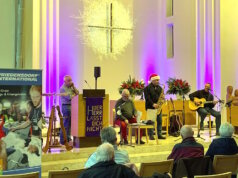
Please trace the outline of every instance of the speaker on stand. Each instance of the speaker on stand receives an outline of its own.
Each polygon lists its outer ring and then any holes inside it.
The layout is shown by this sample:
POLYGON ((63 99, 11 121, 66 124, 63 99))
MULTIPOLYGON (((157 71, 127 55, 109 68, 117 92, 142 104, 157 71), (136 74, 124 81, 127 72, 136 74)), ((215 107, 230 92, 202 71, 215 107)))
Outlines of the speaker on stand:
POLYGON ((95 66, 94 69, 95 85, 95 89, 97 89, 97 78, 101 76, 101 68, 97 66, 95 66))

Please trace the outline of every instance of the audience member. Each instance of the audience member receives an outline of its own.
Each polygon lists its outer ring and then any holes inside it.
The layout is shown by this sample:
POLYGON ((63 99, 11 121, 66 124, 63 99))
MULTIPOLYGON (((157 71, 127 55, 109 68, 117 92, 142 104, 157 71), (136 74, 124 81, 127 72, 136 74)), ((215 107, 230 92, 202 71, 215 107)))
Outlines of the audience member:
MULTIPOLYGON (((106 127, 102 129, 100 133, 101 141, 102 143, 106 143, 107 142, 113 145, 115 153, 115 159, 114 159, 117 164, 125 164, 130 162, 129 157, 127 151, 123 150, 119 150, 117 146, 117 141, 116 132, 113 127, 106 127)), ((97 163, 96 156, 96 152, 94 152, 89 158, 86 163, 85 165, 85 169, 86 168, 90 167, 97 163)))
POLYGON ((232 137, 232 136, 234 132, 234 128, 231 124, 227 123, 223 123, 219 128, 220 138, 214 139, 210 145, 206 153, 206 155, 210 156, 213 161, 214 155, 231 155, 236 154, 238 153, 238 149, 236 141, 232 137))
MULTIPOLYGON (((116 164, 114 161, 115 156, 114 154, 114 150, 113 146, 109 143, 104 143, 98 147, 96 153, 96 155, 97 163, 93 166, 87 169, 83 172, 82 172, 78 178, 138 178, 140 177, 135 174, 135 172, 131 170, 131 169, 124 165, 116 164)), ((167 174, 161 174, 155 173, 157 174, 151 177, 163 178, 167 178, 171 177, 167 174)))
POLYGON ((194 131, 193 131, 191 126, 187 125, 184 125, 181 129, 180 133, 182 138, 182 142, 175 145, 171 153, 168 157, 168 159, 174 159, 175 162, 180 159, 183 158, 191 158, 204 156, 204 146, 199 143, 197 143, 193 136, 194 135, 194 131))

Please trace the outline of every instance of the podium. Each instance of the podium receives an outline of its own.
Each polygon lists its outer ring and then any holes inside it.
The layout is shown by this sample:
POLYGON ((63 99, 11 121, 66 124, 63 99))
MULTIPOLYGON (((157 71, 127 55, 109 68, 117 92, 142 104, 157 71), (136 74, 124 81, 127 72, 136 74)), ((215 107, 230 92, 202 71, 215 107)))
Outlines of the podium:
POLYGON ((109 125, 109 95, 105 94, 105 90, 83 90, 83 94, 79 94, 79 95, 74 97, 71 102, 71 133, 74 139, 73 141, 74 145, 74 147, 95 147, 101 144, 100 134, 99 134, 102 127, 105 127, 109 125), (102 107, 96 103, 101 100, 102 100, 102 107), (86 109, 86 104, 88 104, 87 108, 86 109))

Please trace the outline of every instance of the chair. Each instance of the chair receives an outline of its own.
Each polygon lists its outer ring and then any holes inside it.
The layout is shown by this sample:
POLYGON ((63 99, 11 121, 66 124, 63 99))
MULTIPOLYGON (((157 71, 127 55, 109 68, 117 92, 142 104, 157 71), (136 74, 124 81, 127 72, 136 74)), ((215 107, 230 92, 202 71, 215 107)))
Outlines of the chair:
POLYGON ((227 173, 216 174, 212 175, 204 175, 194 176, 194 178, 231 178, 232 173, 231 172, 227 172, 227 173))
POLYGON ((3 178, 39 178, 39 172, 34 172, 30 173, 19 174, 9 175, 1 175, 0 177, 3 178))
POLYGON ((219 174, 217 173, 232 172, 232 174, 237 174, 238 170, 238 154, 234 155, 215 155, 214 158, 213 163, 213 167, 214 173, 219 174))
POLYGON ((48 178, 63 178, 67 177, 72 178, 78 178, 78 176, 86 169, 78 169, 74 170, 53 170, 49 171, 48 178))
POLYGON ((192 177, 195 175, 207 175, 212 174, 212 162, 209 156, 204 156, 206 157, 188 158, 183 158, 178 160, 174 166, 173 173, 173 177, 179 178, 184 177, 192 177))
POLYGON ((142 177, 146 177, 150 176, 155 172, 162 173, 162 174, 166 172, 168 172, 172 174, 173 166, 173 164, 174 160, 172 159, 168 160, 159 162, 143 163, 141 163, 140 172, 140 176, 142 177))
MULTIPOLYGON (((209 119, 209 136, 212 137, 211 132, 211 115, 210 112, 207 116, 209 119)), ((200 125, 201 117, 198 113, 198 129, 200 132, 200 125)))

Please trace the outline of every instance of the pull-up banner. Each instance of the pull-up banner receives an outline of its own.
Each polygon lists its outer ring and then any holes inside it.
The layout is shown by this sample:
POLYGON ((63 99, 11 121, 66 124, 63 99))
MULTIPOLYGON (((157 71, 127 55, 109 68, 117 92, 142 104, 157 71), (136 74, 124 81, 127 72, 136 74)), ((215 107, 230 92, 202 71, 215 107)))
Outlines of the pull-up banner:
POLYGON ((88 137, 95 137, 100 136, 100 130, 102 129, 103 125, 103 98, 101 97, 91 97, 93 98, 87 97, 86 100, 86 131, 85 136, 88 137))
POLYGON ((41 167, 41 133, 42 111, 42 70, 26 70, 4 69, 0 69, 0 145, 1 149, 0 158, 0 168, 3 175, 20 173, 35 172, 39 172, 39 177, 41 177, 40 173, 41 167))

